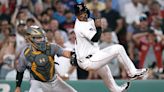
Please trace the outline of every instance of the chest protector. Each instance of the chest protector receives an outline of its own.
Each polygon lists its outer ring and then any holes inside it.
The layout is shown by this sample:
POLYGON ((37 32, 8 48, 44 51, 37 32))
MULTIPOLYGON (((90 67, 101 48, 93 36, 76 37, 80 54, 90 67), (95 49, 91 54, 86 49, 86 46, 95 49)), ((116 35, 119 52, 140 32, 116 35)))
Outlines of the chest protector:
POLYGON ((30 61, 31 65, 32 66, 28 67, 29 69, 31 74, 33 75, 34 79, 41 81, 46 82, 50 80, 54 77, 55 70, 54 59, 54 55, 51 55, 51 47, 48 45, 45 51, 46 52, 37 51, 33 52, 30 48, 27 48, 24 53, 27 60, 30 61))

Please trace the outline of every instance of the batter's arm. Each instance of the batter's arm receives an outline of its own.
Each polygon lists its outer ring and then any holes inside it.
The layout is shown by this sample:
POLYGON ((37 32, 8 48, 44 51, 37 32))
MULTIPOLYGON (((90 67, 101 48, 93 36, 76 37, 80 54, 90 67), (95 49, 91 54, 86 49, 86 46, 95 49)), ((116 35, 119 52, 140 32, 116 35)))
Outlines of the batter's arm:
POLYGON ((70 64, 73 66, 78 66, 75 52, 73 51, 63 51, 63 56, 69 58, 70 58, 70 64))
POLYGON ((96 33, 91 40, 91 41, 95 42, 99 42, 98 41, 100 38, 102 33, 101 26, 101 19, 95 19, 95 21, 96 33))

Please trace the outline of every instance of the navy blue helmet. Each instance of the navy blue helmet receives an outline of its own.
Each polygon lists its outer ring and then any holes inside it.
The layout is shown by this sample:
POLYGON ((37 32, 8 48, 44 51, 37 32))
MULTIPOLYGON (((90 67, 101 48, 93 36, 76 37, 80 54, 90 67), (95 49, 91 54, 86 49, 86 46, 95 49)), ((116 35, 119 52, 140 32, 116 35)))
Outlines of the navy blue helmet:
POLYGON ((85 12, 86 13, 88 14, 88 18, 90 16, 90 12, 88 8, 85 6, 83 2, 79 2, 75 4, 74 7, 74 11, 76 16, 80 15, 80 14, 85 12))

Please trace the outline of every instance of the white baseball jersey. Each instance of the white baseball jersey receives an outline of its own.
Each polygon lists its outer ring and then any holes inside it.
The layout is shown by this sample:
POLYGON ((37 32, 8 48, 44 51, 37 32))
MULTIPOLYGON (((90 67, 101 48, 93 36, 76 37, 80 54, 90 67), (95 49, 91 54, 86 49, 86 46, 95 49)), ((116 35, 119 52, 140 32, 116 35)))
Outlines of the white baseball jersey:
POLYGON ((76 56, 77 54, 77 59, 85 58, 87 56, 93 54, 98 51, 99 51, 99 48, 97 44, 92 42, 91 40, 96 33, 97 32, 96 29, 94 22, 94 20, 90 18, 89 17, 87 22, 81 21, 80 22, 77 18, 76 20, 74 30, 76 34, 76 39, 77 41, 75 46, 76 56))
POLYGON ((77 18, 76 20, 74 29, 76 36, 76 40, 75 49, 77 57, 78 62, 77 62, 79 66, 83 69, 88 71, 91 70, 96 70, 96 71, 101 77, 105 83, 105 84, 111 92, 123 92, 128 86, 121 87, 116 84, 114 80, 110 70, 108 66, 107 65, 113 58, 118 59, 118 60, 124 67, 129 77, 130 76, 135 76, 133 75, 144 73, 142 72, 147 70, 146 69, 142 69, 142 71, 138 72, 140 70, 137 70, 132 62, 126 53, 125 49, 121 45, 117 44, 115 45, 109 46, 101 50, 99 50, 98 44, 96 45, 90 40, 93 38, 97 31, 95 26, 94 23, 93 19, 88 18, 88 22, 80 21, 77 18), (89 55, 91 57, 86 57, 89 55))

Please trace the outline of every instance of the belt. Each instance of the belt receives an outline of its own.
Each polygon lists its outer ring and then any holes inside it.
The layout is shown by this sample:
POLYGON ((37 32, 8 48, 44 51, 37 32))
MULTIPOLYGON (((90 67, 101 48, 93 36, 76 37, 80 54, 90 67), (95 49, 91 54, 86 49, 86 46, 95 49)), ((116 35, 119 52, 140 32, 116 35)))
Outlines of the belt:
POLYGON ((89 55, 86 57, 84 57, 88 59, 92 57, 92 55, 89 55))
POLYGON ((89 59, 93 56, 91 55, 89 55, 84 58, 78 59, 78 61, 82 63, 83 61, 83 59, 89 59))
POLYGON ((56 73, 53 78, 51 80, 43 81, 39 80, 39 81, 44 82, 52 82, 57 78, 56 73))

